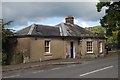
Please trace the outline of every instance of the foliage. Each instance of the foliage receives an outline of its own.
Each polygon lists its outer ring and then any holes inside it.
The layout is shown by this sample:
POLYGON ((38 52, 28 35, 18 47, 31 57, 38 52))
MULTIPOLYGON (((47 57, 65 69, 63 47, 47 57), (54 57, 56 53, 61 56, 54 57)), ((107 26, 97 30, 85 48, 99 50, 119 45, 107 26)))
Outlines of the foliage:
POLYGON ((2 43, 3 45, 6 44, 7 40, 7 37, 13 35, 13 32, 9 29, 4 29, 3 27, 2 32, 2 43))
POLYGON ((10 23, 13 21, 10 21, 6 23, 3 23, 1 27, 2 27, 2 63, 5 64, 3 65, 8 64, 7 58, 8 60, 8 49, 7 51, 8 47, 7 49, 8 45, 7 47, 8 41, 9 39, 6 37, 13 35, 13 31, 10 29, 6 29, 5 26, 10 25, 10 23))
MULTIPOLYGON (((97 26, 95 26, 87 28, 89 30, 93 32, 99 33, 100 35, 104 35, 105 38, 106 36, 106 29, 103 27, 99 25, 97 26)), ((112 36, 108 36, 107 39, 107 43, 112 43, 117 44, 118 43, 117 40, 117 36, 118 38, 117 33, 118 35, 117 31, 113 31, 112 34, 112 36)))
MULTIPOLYGON (((13 21, 8 21, 10 22, 4 23, 2 25, 2 43, 3 45, 6 44, 7 38, 7 37, 13 35, 13 31, 10 29, 6 29, 5 26, 7 25, 11 25, 9 24, 13 21)), ((3 47, 3 48, 4 48, 5 47, 3 47)))
POLYGON ((102 25, 105 29, 106 27, 106 33, 108 37, 109 35, 109 37, 114 35, 114 30, 117 34, 116 33, 117 37, 117 42, 120 46, 120 1, 118 2, 114 2, 114 0, 109 1, 111 2, 100 2, 96 5, 98 13, 99 12, 100 12, 103 7, 107 7, 105 11, 105 17, 104 15, 102 19, 100 19, 101 27, 102 25))
POLYGON ((23 62, 23 53, 22 53, 18 51, 19 52, 16 52, 13 56, 13 64, 18 64, 23 62))
POLYGON ((7 63, 7 55, 4 49, 2 52, 2 65, 8 64, 7 63))
POLYGON ((89 30, 93 32, 98 33, 101 35, 104 35, 105 37, 106 29, 105 28, 99 25, 97 26, 95 26, 87 28, 89 30))
POLYGON ((8 21, 7 23, 3 23, 2 27, 5 28, 5 25, 9 25, 14 21, 8 21))

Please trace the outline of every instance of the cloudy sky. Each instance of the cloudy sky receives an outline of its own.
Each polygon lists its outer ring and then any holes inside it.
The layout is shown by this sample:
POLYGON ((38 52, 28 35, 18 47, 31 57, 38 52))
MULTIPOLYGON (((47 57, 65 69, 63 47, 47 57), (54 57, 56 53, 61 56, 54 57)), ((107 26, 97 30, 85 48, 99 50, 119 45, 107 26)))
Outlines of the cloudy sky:
POLYGON ((15 21, 11 24, 12 25, 7 27, 12 28, 16 30, 19 30, 30 25, 34 23, 41 24, 51 25, 55 25, 59 23, 64 22, 64 18, 69 15, 74 16, 75 20, 75 23, 81 26, 82 27, 89 27, 97 25, 99 25, 99 21, 102 16, 104 16, 104 10, 101 11, 103 12, 97 12, 96 7, 97 2, 3 2, 2 5, 2 17, 4 20, 4 22, 6 22, 10 20, 11 20, 15 21))

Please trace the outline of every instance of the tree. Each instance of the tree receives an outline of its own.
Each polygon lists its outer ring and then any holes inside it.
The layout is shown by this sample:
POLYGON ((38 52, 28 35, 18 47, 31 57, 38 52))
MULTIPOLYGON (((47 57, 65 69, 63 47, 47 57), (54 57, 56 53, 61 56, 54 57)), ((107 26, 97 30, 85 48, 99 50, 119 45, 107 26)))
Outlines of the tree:
POLYGON ((95 26, 92 27, 87 28, 85 28, 93 32, 98 33, 102 36, 107 37, 107 43, 110 44, 108 43, 112 44, 111 43, 115 44, 119 43, 117 41, 117 31, 113 31, 111 36, 106 36, 106 29, 103 27, 99 25, 95 26))
POLYGON ((93 32, 98 33, 102 36, 107 36, 105 35, 106 31, 105 28, 99 25, 95 26, 87 28, 89 30, 93 32))
POLYGON ((7 59, 8 55, 7 50, 8 38, 6 37, 13 35, 13 30, 9 29, 4 28, 6 27, 4 26, 9 25, 14 21, 10 21, 6 23, 3 23, 1 27, 2 27, 2 63, 3 65, 7 64, 7 59))
POLYGON ((6 47, 5 49, 5 45, 7 42, 7 37, 13 35, 13 30, 11 29, 6 29, 5 26, 9 25, 14 21, 10 21, 6 23, 3 23, 2 26, 2 49, 4 49, 5 51, 6 47))
POLYGON ((114 2, 116 1, 112 0, 109 2, 101 2, 97 3, 96 8, 97 6, 97 11, 100 12, 101 11, 103 7, 107 7, 105 11, 105 17, 104 15, 102 19, 100 19, 101 26, 102 26, 106 28, 106 32, 107 36, 112 36, 114 31, 115 32, 118 34, 116 34, 117 36, 117 44, 120 45, 120 1, 118 2, 114 2))

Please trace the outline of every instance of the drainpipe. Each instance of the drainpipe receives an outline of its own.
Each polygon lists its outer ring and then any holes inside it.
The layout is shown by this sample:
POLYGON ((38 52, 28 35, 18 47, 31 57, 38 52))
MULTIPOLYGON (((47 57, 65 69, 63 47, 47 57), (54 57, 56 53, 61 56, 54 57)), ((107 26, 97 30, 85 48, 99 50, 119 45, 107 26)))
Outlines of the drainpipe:
POLYGON ((80 50, 81 41, 82 41, 80 37, 78 40, 78 54, 80 58, 81 56, 81 52, 80 54, 81 48, 80 50))
POLYGON ((65 57, 64 57, 66 60, 66 43, 65 38, 62 38, 63 42, 63 46, 64 50, 63 53, 65 57))

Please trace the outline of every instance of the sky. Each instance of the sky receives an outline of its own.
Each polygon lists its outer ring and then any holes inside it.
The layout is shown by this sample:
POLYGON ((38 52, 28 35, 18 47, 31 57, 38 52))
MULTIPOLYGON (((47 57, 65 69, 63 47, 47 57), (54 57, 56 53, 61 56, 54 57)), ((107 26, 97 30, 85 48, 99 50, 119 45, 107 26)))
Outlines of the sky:
POLYGON ((2 17, 5 23, 6 22, 11 20, 14 22, 10 25, 5 27, 11 28, 15 30, 19 30, 28 26, 32 24, 36 24, 51 25, 56 25, 62 22, 65 22, 65 17, 69 16, 69 15, 74 17, 75 21, 74 19, 75 24, 77 24, 82 27, 91 27, 96 25, 100 25, 99 21, 105 14, 104 8, 101 12, 97 12, 96 3, 97 5, 98 0, 94 1, 96 2, 2 2, 2 17))

